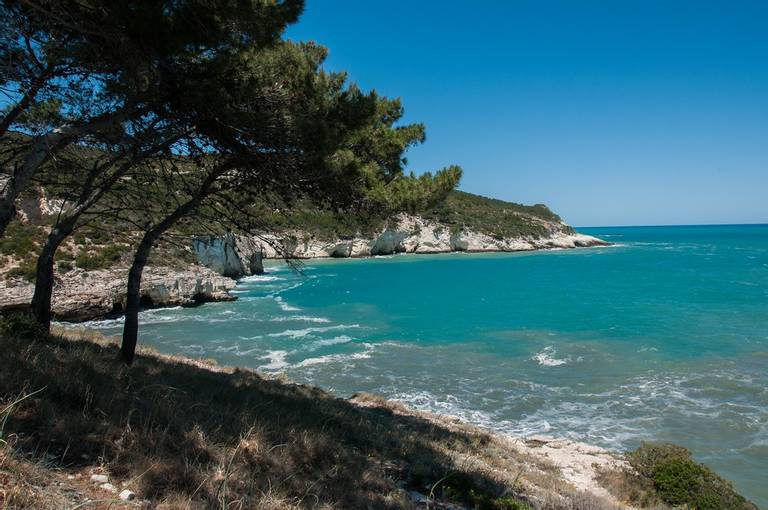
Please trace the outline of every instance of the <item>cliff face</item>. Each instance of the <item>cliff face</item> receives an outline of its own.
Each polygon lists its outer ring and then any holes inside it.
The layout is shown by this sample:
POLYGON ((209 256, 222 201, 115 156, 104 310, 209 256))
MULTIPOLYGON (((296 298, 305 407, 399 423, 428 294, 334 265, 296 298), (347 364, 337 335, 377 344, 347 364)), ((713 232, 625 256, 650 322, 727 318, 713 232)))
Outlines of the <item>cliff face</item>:
POLYGON ((444 224, 417 216, 399 215, 392 220, 386 228, 369 236, 358 236, 341 239, 324 239, 300 230, 287 231, 283 236, 269 235, 254 237, 228 235, 221 237, 208 236, 197 238, 193 247, 200 263, 220 273, 235 277, 248 274, 256 274, 262 270, 261 259, 288 257, 303 259, 330 257, 342 258, 387 255, 398 253, 444 253, 461 251, 472 252, 509 252, 545 249, 567 249, 579 247, 600 246, 609 244, 592 236, 575 233, 563 222, 538 220, 545 229, 545 234, 541 236, 500 237, 468 229, 453 230, 444 224))
POLYGON ((198 258, 199 263, 224 276, 235 277, 246 275, 263 273, 263 251, 260 244, 255 239, 227 234, 221 237, 213 236, 199 236, 194 239, 192 248, 198 258))

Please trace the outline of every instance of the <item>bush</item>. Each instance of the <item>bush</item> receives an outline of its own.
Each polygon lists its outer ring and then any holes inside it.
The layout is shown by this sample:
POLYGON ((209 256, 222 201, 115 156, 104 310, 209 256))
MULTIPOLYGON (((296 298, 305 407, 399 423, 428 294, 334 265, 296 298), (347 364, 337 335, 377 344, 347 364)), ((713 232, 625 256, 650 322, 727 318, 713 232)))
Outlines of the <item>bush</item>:
POLYGON ((112 244, 107 246, 99 252, 96 253, 84 251, 77 255, 75 262, 77 266, 85 270, 92 270, 108 268, 120 262, 122 255, 126 249, 123 245, 112 244))
MULTIPOLYGON (((544 236, 548 233, 547 228, 541 221, 560 223, 561 219, 544 205, 540 204, 528 206, 485 197, 459 191, 453 191, 448 196, 446 200, 429 210, 424 212, 422 216, 446 225, 450 225, 452 234, 459 232, 463 228, 487 234, 497 239, 502 239, 514 237, 529 237, 538 238, 544 236)), ((564 232, 571 232, 570 227, 562 227, 564 232)))
MULTIPOLYGON (((628 462, 634 470, 640 486, 652 487, 655 496, 667 504, 699 510, 758 510, 755 505, 736 492, 730 483, 719 476, 706 466, 693 460, 689 451, 677 445, 644 443, 641 447, 627 455, 628 462)), ((648 497, 646 493, 644 503, 648 503, 648 497)))
POLYGON ((74 266, 73 265, 71 261, 67 260, 61 260, 57 262, 57 268, 59 272, 64 273, 65 273, 72 270, 74 266))
POLYGON ((15 267, 8 271, 7 276, 12 277, 20 277, 25 279, 30 282, 34 283, 36 278, 36 262, 30 259, 26 259, 21 261, 17 267, 15 267))
POLYGON ((29 224, 24 224, 17 220, 9 224, 4 235, 0 240, 0 253, 6 255, 10 255, 16 258, 24 258, 36 252, 38 248, 38 244, 44 239, 45 233, 40 227, 29 224))
POLYGON ((37 322, 29 315, 25 313, 15 312, 0 315, 0 336, 7 337, 11 336, 25 340, 41 338, 47 335, 38 322, 37 322))
POLYGON ((532 510, 532 507, 525 502, 510 495, 495 494, 495 487, 485 487, 469 473, 461 472, 456 472, 448 475, 434 487, 433 492, 452 501, 459 501, 468 507, 483 510, 532 510))
POLYGON ((659 464, 674 460, 691 460, 691 453, 685 448, 674 444, 662 443, 643 443, 638 449, 628 454, 627 459, 629 463, 641 477, 652 478, 654 471, 659 464))

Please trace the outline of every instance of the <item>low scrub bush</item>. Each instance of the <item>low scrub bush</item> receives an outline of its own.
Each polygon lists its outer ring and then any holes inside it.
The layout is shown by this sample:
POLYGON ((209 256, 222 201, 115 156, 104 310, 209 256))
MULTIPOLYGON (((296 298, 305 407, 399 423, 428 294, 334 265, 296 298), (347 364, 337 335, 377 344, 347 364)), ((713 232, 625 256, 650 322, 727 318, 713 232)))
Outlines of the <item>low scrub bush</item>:
POLYGON ((697 510, 758 510, 755 505, 736 492, 731 484, 719 476, 708 467, 693 460, 689 451, 681 446, 670 444, 643 443, 637 450, 627 454, 627 460, 632 469, 613 476, 604 476, 601 481, 617 496, 637 506, 644 507, 657 507, 662 504, 678 508, 697 510))
POLYGON ((34 283, 36 276, 36 263, 34 259, 30 258, 27 258, 20 261, 18 266, 11 269, 7 272, 7 276, 12 278, 15 277, 20 277, 25 279, 30 282, 34 283))
POLYGON ((25 340, 43 338, 46 334, 39 324, 28 314, 19 312, 9 312, 0 316, 0 337, 11 336, 25 340))
POLYGON ((115 244, 105 246, 101 251, 95 252, 84 251, 77 255, 75 262, 78 267, 85 270, 90 270, 105 269, 113 266, 120 262, 126 249, 123 245, 115 244))
POLYGON ((0 254, 10 255, 16 258, 25 258, 37 252, 39 244, 45 237, 45 231, 40 227, 30 224, 25 224, 15 220, 9 224, 4 235, 0 239, 0 254))

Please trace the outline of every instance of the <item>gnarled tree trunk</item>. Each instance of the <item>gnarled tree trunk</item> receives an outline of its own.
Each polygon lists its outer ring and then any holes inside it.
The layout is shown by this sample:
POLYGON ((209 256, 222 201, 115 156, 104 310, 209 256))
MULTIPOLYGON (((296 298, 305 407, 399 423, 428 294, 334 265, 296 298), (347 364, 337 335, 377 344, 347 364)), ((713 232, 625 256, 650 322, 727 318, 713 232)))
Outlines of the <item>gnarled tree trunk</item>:
POLYGON ((77 217, 65 219, 66 220, 53 228, 46 240, 37 261, 35 287, 31 305, 32 315, 45 331, 49 331, 52 315, 51 307, 54 281, 54 259, 56 251, 63 241, 73 232, 77 217))
POLYGON ((206 182, 205 192, 201 191, 198 195, 177 207, 172 213, 145 233, 135 252, 134 259, 128 275, 126 298, 125 319, 120 354, 126 364, 131 365, 134 359, 138 333, 138 315, 140 308, 141 295, 140 291, 143 272, 154 244, 160 237, 180 219, 195 209, 203 199, 213 181, 210 177, 206 182))
POLYGON ((162 232, 150 230, 145 235, 137 248, 128 276, 125 311, 125 319, 120 354, 126 364, 131 365, 134 359, 138 333, 138 315, 141 297, 140 290, 143 271, 149 257, 152 247, 162 232))

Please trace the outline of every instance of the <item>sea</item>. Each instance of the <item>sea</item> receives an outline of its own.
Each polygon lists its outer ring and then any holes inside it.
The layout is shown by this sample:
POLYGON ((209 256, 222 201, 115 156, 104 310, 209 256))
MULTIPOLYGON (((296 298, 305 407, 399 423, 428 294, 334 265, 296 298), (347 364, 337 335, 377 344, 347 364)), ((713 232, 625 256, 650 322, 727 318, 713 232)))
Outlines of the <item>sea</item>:
MULTIPOLYGON (((195 308, 152 309, 140 313, 140 342, 164 352, 216 359, 220 364, 246 366, 324 388, 342 397, 362 390, 513 435, 543 435, 569 438, 620 451, 636 448, 642 441, 662 441, 683 444, 698 459, 732 481, 738 490, 762 507, 768 509, 768 225, 721 225, 709 226, 615 227, 577 229, 613 243, 610 247, 519 253, 404 255, 364 259, 310 260, 294 268, 280 261, 269 265, 264 275, 241 278, 235 290, 237 301, 206 304, 195 308)), ((123 319, 86 322, 107 335, 119 334, 123 319)))

